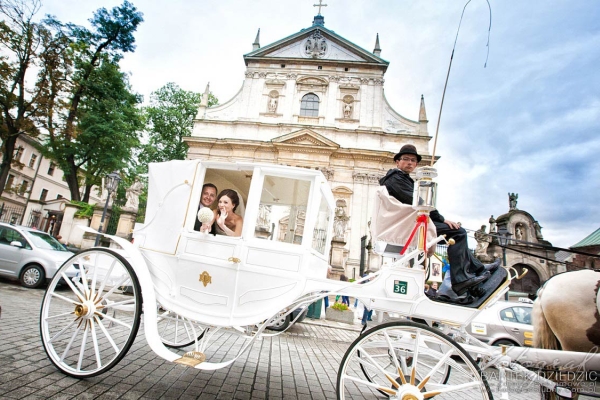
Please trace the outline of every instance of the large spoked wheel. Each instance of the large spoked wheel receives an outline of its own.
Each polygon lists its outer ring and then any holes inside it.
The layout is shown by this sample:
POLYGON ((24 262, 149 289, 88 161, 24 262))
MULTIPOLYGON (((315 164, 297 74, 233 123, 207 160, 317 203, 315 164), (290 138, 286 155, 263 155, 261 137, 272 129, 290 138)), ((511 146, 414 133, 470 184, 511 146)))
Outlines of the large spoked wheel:
POLYGON ((464 349, 448 336, 433 328, 413 322, 392 322, 377 326, 365 332, 355 340, 343 357, 338 373, 337 384, 338 399, 347 399, 357 397, 366 397, 421 400, 434 397, 438 399, 450 399, 458 397, 472 399, 493 399, 490 389, 478 366, 464 349))
POLYGON ((120 255, 112 250, 101 248, 95 248, 80 252, 65 262, 60 268, 48 287, 43 300, 40 319, 40 327, 44 349, 54 365, 67 375, 79 378, 95 376, 109 370, 123 358, 133 343, 139 327, 142 308, 142 300, 140 288, 137 278, 130 264, 120 255), (66 283, 66 287, 60 287, 61 283, 66 283))
POLYGON ((167 346, 175 349, 186 347, 195 343, 196 339, 199 340, 203 337, 204 333, 203 329, 189 320, 177 314, 167 310, 164 310, 159 307, 158 312, 158 331, 162 342, 167 346))

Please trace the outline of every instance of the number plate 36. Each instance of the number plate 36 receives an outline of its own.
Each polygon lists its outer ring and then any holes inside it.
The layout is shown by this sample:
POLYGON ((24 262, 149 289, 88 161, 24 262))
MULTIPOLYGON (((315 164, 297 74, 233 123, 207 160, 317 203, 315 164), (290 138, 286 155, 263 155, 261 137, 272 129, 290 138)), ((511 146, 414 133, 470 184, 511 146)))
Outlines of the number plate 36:
POLYGON ((404 294, 404 295, 407 294, 408 287, 408 283, 406 281, 394 280, 394 282, 393 293, 404 294))

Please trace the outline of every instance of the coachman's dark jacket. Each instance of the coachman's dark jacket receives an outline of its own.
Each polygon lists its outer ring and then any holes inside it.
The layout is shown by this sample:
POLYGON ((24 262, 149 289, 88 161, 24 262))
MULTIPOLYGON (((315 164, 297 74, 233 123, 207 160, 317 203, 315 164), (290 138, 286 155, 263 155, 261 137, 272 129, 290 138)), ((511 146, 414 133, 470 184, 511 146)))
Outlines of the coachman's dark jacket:
MULTIPOLYGON (((412 205, 414 188, 414 180, 405 172, 396 168, 394 169, 390 169, 384 177, 379 180, 380 185, 386 186, 389 194, 404 204, 412 205)), ((430 214, 431 221, 444 223, 444 218, 437 210, 433 210, 430 214)))

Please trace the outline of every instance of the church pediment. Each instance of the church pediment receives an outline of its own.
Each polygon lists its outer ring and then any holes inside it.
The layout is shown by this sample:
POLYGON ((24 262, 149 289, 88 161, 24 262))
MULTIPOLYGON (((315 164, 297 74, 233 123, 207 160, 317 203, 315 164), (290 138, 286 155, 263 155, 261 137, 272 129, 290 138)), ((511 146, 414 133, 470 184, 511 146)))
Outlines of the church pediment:
POLYGON ((343 61, 365 63, 375 63, 387 66, 388 62, 363 49, 346 39, 327 29, 322 26, 313 26, 281 40, 254 51, 244 56, 246 60, 250 59, 265 58, 294 59, 309 59, 320 60, 343 61))
POLYGON ((302 130, 290 133, 273 139, 272 143, 276 145, 287 145, 302 146, 319 147, 333 149, 339 148, 338 144, 311 130, 307 129, 302 129, 302 130))

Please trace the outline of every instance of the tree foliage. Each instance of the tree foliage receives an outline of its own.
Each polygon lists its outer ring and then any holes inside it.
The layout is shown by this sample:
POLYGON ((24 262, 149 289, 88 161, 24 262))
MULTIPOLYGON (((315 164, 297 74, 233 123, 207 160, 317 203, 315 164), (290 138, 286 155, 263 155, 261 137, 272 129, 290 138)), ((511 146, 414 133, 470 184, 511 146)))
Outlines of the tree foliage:
MULTIPOLYGON (((139 156, 139 160, 142 171, 147 171, 147 164, 151 162, 159 162, 171 160, 185 159, 189 146, 182 140, 186 136, 191 136, 193 125, 193 120, 197 113, 203 95, 195 92, 182 89, 176 84, 171 82, 152 93, 150 99, 150 105, 144 108, 144 112, 146 123, 146 131, 148 135, 148 143, 143 145, 139 156)), ((218 100, 213 94, 209 92, 208 107, 218 104, 218 100)))
POLYGON ((125 53, 135 50, 133 34, 142 20, 142 16, 130 2, 125 2, 109 11, 104 8, 98 9, 90 21, 92 29, 72 24, 63 24, 54 18, 49 18, 44 22, 52 29, 53 43, 66 44, 64 48, 57 44, 56 51, 47 52, 43 63, 45 67, 40 72, 38 85, 44 88, 44 97, 39 101, 44 111, 39 121, 48 133, 46 155, 56 161, 63 171, 73 200, 80 200, 79 181, 78 176, 85 168, 85 191, 84 200, 88 199, 92 185, 98 184, 101 177, 113 170, 122 168, 132 157, 131 149, 138 144, 137 132, 141 126, 141 117, 135 108, 141 99, 131 91, 126 75, 119 70, 119 61, 125 53))
POLYGON ((41 5, 38 0, 29 2, 25 0, 0 0, 0 59, 0 139, 2 143, 2 160, 0 166, 0 194, 4 191, 8 175, 14 156, 15 144, 18 136, 22 134, 37 136, 39 131, 34 123, 34 119, 38 112, 35 105, 40 92, 39 87, 28 88, 26 84, 27 73, 35 67, 39 56, 44 50, 43 43, 48 33, 44 26, 33 20, 41 5))

